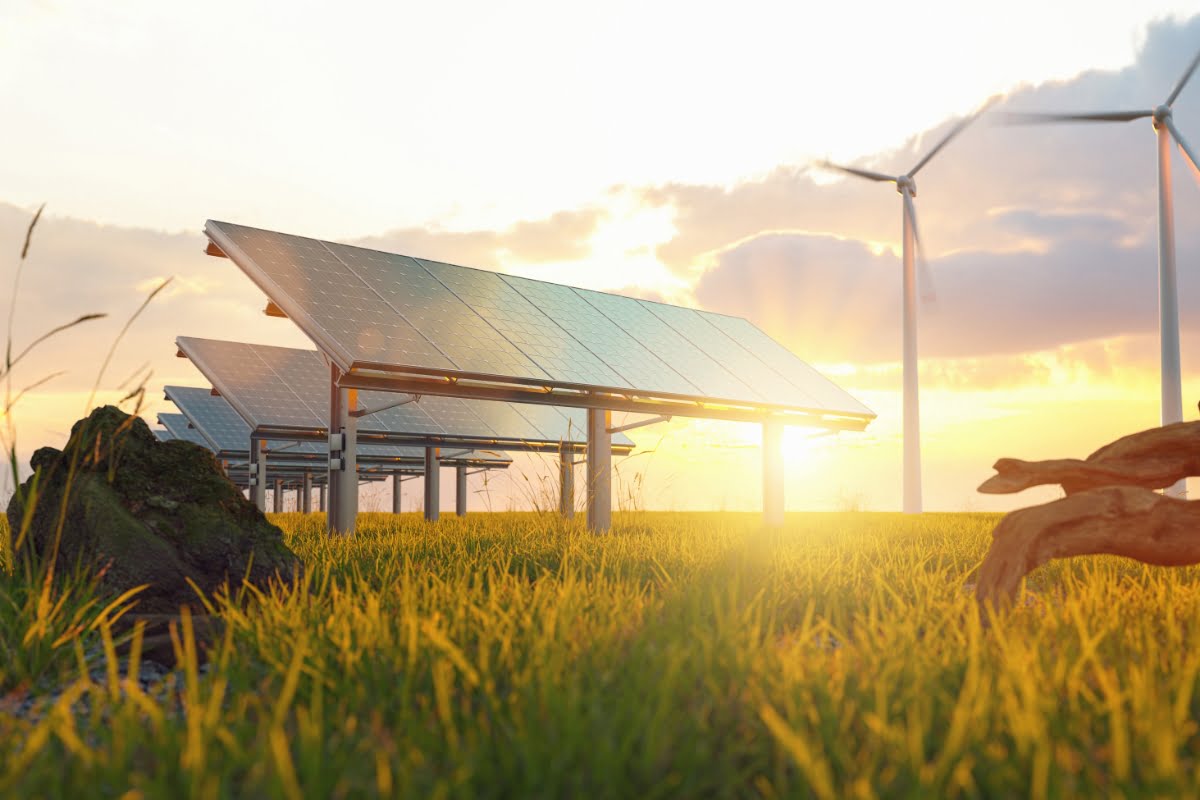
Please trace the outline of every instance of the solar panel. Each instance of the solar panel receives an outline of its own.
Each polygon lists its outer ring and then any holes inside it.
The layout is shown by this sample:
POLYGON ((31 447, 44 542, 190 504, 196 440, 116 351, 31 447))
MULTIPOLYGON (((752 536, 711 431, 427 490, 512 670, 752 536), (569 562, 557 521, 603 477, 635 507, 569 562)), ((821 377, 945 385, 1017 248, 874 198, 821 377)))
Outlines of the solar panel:
MULTIPOLYGON (((770 409, 855 417, 857 426, 874 416, 866 407, 747 321, 610 294, 213 221, 205 227, 210 239, 239 265, 344 372, 371 369, 406 375, 437 375, 495 381, 505 386, 532 384, 548 390, 585 388, 628 399, 628 406, 675 401, 680 413, 744 418, 770 409), (695 401, 698 405, 678 405, 678 400, 695 401)), ((556 391, 563 405, 598 405, 595 397, 556 391)), ((446 394, 489 396, 474 384, 446 385, 446 394)), ((521 392, 504 389, 510 399, 521 392)))
POLYGON ((152 429, 152 432, 160 442, 164 442, 172 440, 175 438, 170 432, 169 430, 155 428, 157 429, 152 429))
MULTIPOLYGON (((312 431, 324 430, 329 413, 329 368, 317 351, 184 337, 178 337, 179 347, 220 391, 224 398, 210 398, 227 404, 249 424, 242 441, 249 440, 249 429, 312 431)), ((570 418, 552 408, 517 407, 511 403, 427 395, 419 400, 362 417, 357 423, 360 436, 383 435, 423 437, 467 438, 537 443, 583 442, 587 431, 581 419, 570 418)), ((397 401, 394 393, 359 391, 358 400, 360 409, 371 409, 397 401)), ((360 443, 361 455, 383 455, 387 450, 363 449, 398 446, 360 443)), ((194 389, 180 396, 183 402, 202 402, 194 389)), ((634 443, 622 436, 614 439, 614 447, 629 449, 634 443)))
POLYGON ((164 392, 169 400, 175 404, 192 425, 208 439, 218 452, 244 452, 249 449, 251 429, 224 398, 212 395, 210 389, 198 387, 165 386, 164 392))
POLYGON ((193 443, 212 451, 212 446, 199 431, 190 427, 187 418, 181 414, 160 413, 157 420, 168 430, 173 438, 193 443))

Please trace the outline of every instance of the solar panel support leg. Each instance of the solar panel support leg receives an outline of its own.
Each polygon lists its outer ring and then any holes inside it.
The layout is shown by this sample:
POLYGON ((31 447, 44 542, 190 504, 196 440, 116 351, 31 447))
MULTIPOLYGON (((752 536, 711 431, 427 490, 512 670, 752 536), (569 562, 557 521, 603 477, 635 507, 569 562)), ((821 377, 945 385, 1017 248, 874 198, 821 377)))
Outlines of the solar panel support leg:
POLYGON ((402 499, 401 486, 402 485, 401 474, 397 472, 392 474, 392 514, 401 514, 401 503, 402 499))
POLYGON ((276 478, 273 483, 273 513, 281 513, 283 510, 283 492, 282 479, 276 478))
POLYGON ((467 468, 464 466, 456 466, 456 516, 465 516, 467 512, 467 468))
POLYGON ((611 529, 611 435, 608 430, 611 426, 611 411, 596 409, 588 409, 587 426, 587 520, 588 528, 594 532, 606 532, 611 529))
POLYGON ((337 474, 336 494, 330 496, 335 498, 334 528, 339 534, 346 535, 354 534, 358 508, 357 443, 357 419, 349 414, 357 406, 357 390, 338 388, 337 425, 330 428, 339 431, 342 435, 340 455, 338 459, 340 467, 337 474))
POLYGON ((251 494, 254 503, 260 512, 266 512, 266 485, 267 481, 266 470, 266 454, 265 441, 251 439, 251 474, 254 478, 255 482, 251 490, 251 494))
POLYGON ((764 523, 767 527, 776 528, 782 527, 784 523, 784 467, 783 448, 784 426, 780 421, 771 420, 763 423, 762 451, 763 455, 763 513, 764 523))
POLYGON ((318 487, 318 511, 324 513, 326 510, 326 486, 323 484, 318 487))
POLYGON ((312 489, 312 472, 304 472, 301 500, 301 511, 306 514, 311 513, 312 509, 311 497, 312 489))
POLYGON ((426 446, 425 451, 424 476, 424 518, 430 522, 436 522, 439 518, 440 490, 440 457, 439 448, 426 446))
POLYGON ((574 479, 574 453, 564 446, 559 453, 559 472, 560 482, 559 511, 562 517, 570 520, 574 515, 574 498, 575 494, 574 479))

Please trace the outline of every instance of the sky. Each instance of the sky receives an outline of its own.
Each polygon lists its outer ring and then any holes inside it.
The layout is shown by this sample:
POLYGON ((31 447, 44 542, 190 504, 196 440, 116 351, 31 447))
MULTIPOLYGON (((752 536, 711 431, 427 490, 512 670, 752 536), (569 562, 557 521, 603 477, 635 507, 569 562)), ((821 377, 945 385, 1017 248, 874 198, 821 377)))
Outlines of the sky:
MULTIPOLYGON (((680 3, 357 4, 334 15, 325 4, 206 3, 202 13, 139 0, 117 4, 8 0, 0 18, 0 283, 9 294, 29 216, 46 202, 17 294, 11 330, 18 347, 56 324, 96 310, 112 316, 51 339, 13 373, 14 389, 65 371, 24 396, 11 417, 21 459, 43 444, 58 445, 89 403, 117 400, 128 382, 202 384, 202 377, 173 353, 177 334, 311 347, 291 323, 262 315, 263 296, 230 262, 203 256, 202 224, 210 217, 746 316, 863 401, 880 415, 864 433, 808 439, 805 430, 788 432, 788 508, 896 510, 900 502, 900 205, 892 187, 838 178, 811 166, 822 157, 892 173, 907 169, 960 118, 992 99, 994 111, 1148 108, 1160 103, 1200 46, 1200 20, 1190 3, 1151 2, 1106 6, 1077 2, 684 5, 680 3), (96 374, 121 326, 159 279, 174 276, 119 343, 105 375, 96 374)), ((979 120, 919 174, 917 205, 938 299, 919 312, 925 507, 934 510, 1003 510, 1055 497, 1050 488, 997 497, 974 492, 998 457, 1083 457, 1107 441, 1158 423, 1155 147, 1149 124, 1016 127, 996 124, 994 113, 979 120)), ((618 505, 670 509, 757 509, 761 498, 756 426, 678 420, 632 432, 641 452, 618 465, 618 505)), ((1200 350, 1191 345, 1200 322, 1200 187, 1177 156, 1175 170, 1185 418, 1194 420, 1200 393, 1200 350)), ((552 471, 536 458, 519 457, 510 476, 472 487, 492 507, 529 507, 552 471)), ((1190 141, 1200 144, 1199 78, 1176 101, 1176 121, 1190 141)), ((142 414, 172 410, 154 389, 142 414)))

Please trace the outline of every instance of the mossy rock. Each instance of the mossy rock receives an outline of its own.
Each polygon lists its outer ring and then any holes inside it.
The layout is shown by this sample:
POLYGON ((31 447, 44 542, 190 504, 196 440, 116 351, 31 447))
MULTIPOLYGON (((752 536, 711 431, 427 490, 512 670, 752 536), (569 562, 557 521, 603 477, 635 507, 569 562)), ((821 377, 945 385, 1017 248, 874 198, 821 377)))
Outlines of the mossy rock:
POLYGON ((35 472, 11 499, 6 513, 15 539, 21 529, 28 498, 34 497, 31 521, 16 557, 41 563, 57 550, 57 569, 72 569, 78 563, 98 574, 102 588, 115 594, 146 583, 150 586, 138 595, 137 612, 175 614, 183 604, 198 608, 199 600, 189 580, 208 595, 227 583, 236 590, 244 579, 262 589, 272 580, 292 581, 302 567, 297 557, 284 543, 283 534, 226 478, 211 451, 180 439, 160 443, 143 420, 106 405, 75 424, 64 451, 41 447, 30 460, 35 472))

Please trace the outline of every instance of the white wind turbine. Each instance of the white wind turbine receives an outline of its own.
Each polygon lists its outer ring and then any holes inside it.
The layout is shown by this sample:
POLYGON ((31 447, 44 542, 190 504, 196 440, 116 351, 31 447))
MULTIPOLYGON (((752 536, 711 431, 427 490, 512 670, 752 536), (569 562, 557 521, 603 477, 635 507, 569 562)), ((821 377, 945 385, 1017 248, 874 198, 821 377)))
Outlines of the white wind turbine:
MULTIPOLYGON (((1159 297, 1161 367, 1161 424, 1166 425, 1182 421, 1182 402, 1179 317, 1178 307, 1170 142, 1172 137, 1193 169, 1200 175, 1200 168, 1194 152, 1186 142, 1173 121, 1172 106, 1200 63, 1199 52, 1175 84, 1164 103, 1152 109, 1082 113, 1024 113, 1007 115, 1012 121, 1029 123, 1062 122, 1126 122, 1150 117, 1157 137, 1158 149, 1159 297)), ((1166 490, 1168 496, 1182 498, 1186 496, 1186 480, 1181 480, 1166 490)))
POLYGON ((905 174, 894 176, 868 170, 834 164, 827 161, 820 163, 823 167, 877 182, 893 182, 902 199, 903 323, 903 512, 908 513, 922 513, 919 395, 918 382, 916 296, 918 264, 923 300, 934 300, 932 280, 923 255, 913 198, 917 195, 914 177, 924 166, 985 110, 981 109, 957 125, 905 174))

